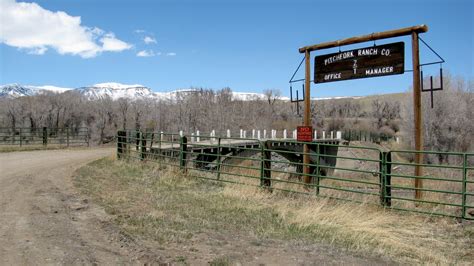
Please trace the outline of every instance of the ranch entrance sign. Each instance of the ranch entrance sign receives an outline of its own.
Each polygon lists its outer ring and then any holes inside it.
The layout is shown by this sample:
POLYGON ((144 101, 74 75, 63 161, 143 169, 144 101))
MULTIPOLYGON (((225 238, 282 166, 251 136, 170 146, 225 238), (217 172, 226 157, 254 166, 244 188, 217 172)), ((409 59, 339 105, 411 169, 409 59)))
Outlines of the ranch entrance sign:
POLYGON ((404 42, 399 42, 384 45, 367 47, 358 49, 323 55, 315 57, 314 83, 320 83, 329 82, 352 79, 366 78, 399 74, 404 74, 404 42))
MULTIPOLYGON (((413 85, 414 130, 415 150, 414 159, 415 171, 415 199, 421 199, 423 188, 422 178, 423 174, 422 168, 423 162, 423 144, 421 102, 419 48, 419 34, 427 32, 429 28, 425 25, 416 26, 352 37, 345 39, 316 44, 299 48, 299 52, 305 55, 304 111, 303 122, 303 126, 311 126, 311 101, 310 97, 311 83, 311 52, 314 51, 373 41, 404 36, 411 36, 413 85)), ((315 67, 314 82, 319 83, 359 78, 363 78, 399 74, 403 73, 404 47, 404 43, 393 43, 391 44, 362 48, 354 50, 319 56, 315 57, 315 67)), ((305 143, 303 157, 303 165, 304 181, 309 184, 311 182, 310 163, 310 153, 309 146, 305 143)))

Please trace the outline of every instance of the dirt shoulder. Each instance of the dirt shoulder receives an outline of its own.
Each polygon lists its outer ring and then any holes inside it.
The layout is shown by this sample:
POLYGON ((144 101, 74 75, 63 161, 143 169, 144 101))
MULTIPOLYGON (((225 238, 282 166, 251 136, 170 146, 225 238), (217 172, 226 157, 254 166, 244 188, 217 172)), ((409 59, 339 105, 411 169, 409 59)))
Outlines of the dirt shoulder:
POLYGON ((117 229, 110 223, 110 219, 101 208, 93 204, 86 198, 78 193, 71 180, 71 175, 73 171, 91 161, 103 157, 112 155, 115 150, 109 148, 105 149, 56 150, 25 152, 0 153, 0 265, 85 264, 101 263, 111 264, 132 262, 140 259, 140 250, 130 246, 124 247, 123 237, 117 229))

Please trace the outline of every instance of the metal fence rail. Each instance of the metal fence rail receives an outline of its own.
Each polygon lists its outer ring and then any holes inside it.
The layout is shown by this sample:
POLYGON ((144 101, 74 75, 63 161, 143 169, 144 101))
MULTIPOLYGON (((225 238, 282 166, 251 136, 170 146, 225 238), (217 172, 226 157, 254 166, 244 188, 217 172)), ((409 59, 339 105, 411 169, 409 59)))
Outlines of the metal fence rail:
POLYGON ((387 156, 386 160, 387 164, 391 166, 391 172, 387 174, 392 183, 388 185, 391 191, 391 195, 385 196, 392 201, 392 208, 430 214, 454 217, 469 218, 466 211, 474 208, 474 201, 472 197, 474 190, 473 184, 474 180, 473 172, 467 172, 472 169, 470 157, 474 155, 467 153, 423 151, 403 151, 393 150, 387 156), (419 164, 411 162, 406 162, 399 158, 412 157, 417 153, 422 153, 426 156, 433 156, 443 158, 442 162, 435 163, 435 162, 419 164), (406 173, 412 172, 417 165, 424 167, 425 176, 415 177, 406 173), (415 189, 414 183, 415 178, 423 181, 423 188, 415 189), (413 192, 418 190, 423 194, 422 199, 416 199, 413 192))
POLYGON ((45 146, 51 145, 56 146, 63 146, 68 147, 70 146, 89 145, 90 140, 89 129, 84 127, 74 128, 48 128, 45 127, 41 128, 0 128, 0 145, 5 146, 45 146))
POLYGON ((396 137, 395 136, 382 133, 377 133, 364 131, 356 130, 347 130, 342 132, 342 138, 348 141, 366 141, 378 143, 383 142, 391 141, 395 141, 396 137))
POLYGON ((143 132, 132 130, 118 131, 117 140, 117 155, 119 159, 130 159, 153 162, 177 167, 190 175, 204 179, 263 188, 275 193, 311 195, 378 205, 392 209, 473 220, 474 202, 474 153, 422 152, 441 161, 420 164, 425 170, 426 175, 419 177, 413 176, 415 164, 412 159, 415 151, 382 150, 376 147, 369 147, 342 145, 337 141, 325 141, 306 143, 289 140, 263 140, 209 136, 200 136, 199 142, 194 138, 173 133, 151 132, 143 132), (311 146, 309 154, 311 158, 311 164, 304 164, 302 160, 304 143, 311 146), (415 179, 422 179, 424 185, 421 189, 414 186, 415 179), (424 196, 420 199, 414 199, 415 190, 420 190, 424 196), (304 174, 303 167, 310 167, 310 174, 304 174), (305 176, 310 176, 310 183, 304 183, 305 176))

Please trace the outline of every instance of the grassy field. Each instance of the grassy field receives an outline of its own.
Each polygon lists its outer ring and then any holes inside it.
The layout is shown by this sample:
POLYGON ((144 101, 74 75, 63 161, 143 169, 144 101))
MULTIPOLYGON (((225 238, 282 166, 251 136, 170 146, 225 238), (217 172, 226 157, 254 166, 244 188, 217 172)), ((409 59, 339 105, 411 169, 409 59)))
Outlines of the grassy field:
POLYGON ((274 248, 277 255, 280 249, 294 251, 317 244, 333 247, 343 253, 353 254, 357 257, 368 258, 371 263, 448 264, 470 264, 474 259, 474 224, 465 222, 460 223, 452 219, 423 216, 386 210, 372 205, 349 203, 325 199, 302 197, 280 193, 269 193, 257 188, 200 180, 152 163, 124 162, 106 158, 87 165, 76 172, 75 181, 80 190, 104 207, 123 231, 173 254, 175 262, 186 264, 193 260, 195 254, 209 253, 208 262, 217 265, 228 265, 240 259, 228 254, 235 248, 258 250, 264 248, 274 248), (230 244, 229 250, 223 249, 230 244))

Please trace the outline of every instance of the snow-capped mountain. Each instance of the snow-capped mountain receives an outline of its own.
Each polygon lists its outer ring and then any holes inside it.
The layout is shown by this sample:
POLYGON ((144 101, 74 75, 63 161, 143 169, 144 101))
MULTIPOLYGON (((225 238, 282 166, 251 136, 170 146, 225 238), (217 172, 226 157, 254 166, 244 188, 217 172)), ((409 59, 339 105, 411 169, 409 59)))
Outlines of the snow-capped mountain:
POLYGON ((336 96, 334 97, 327 97, 315 98, 311 98, 311 100, 317 100, 315 101, 322 100, 330 100, 347 99, 359 99, 364 97, 362 96, 336 96))
MULTIPOLYGON (((31 86, 29 85, 25 86, 17 84, 12 84, 0 86, 0 98, 16 98, 24 96, 31 96, 47 92, 64 93, 62 92, 73 91, 78 92, 86 98, 90 100, 95 100, 109 97, 114 100, 122 98, 126 98, 134 100, 139 99, 170 100, 174 100, 178 99, 180 95, 189 95, 200 92, 200 89, 191 89, 177 90, 169 92, 154 92, 148 87, 138 84, 130 85, 112 82, 108 82, 106 83, 100 83, 75 89, 52 86, 31 86)), ((237 92, 232 92, 232 99, 235 100, 249 101, 254 100, 265 100, 266 96, 261 93, 237 92)), ((312 100, 322 100, 333 99, 352 98, 356 99, 361 97, 333 97, 329 98, 312 98, 312 100)), ((291 100, 287 97, 279 97, 280 100, 287 101, 291 100)))
POLYGON ((109 97, 115 100, 121 98, 135 99, 148 97, 149 98, 157 98, 157 93, 155 93, 149 88, 138 84, 130 85, 110 82, 108 83, 101 83, 75 89, 73 88, 66 88, 47 85, 48 86, 35 86, 27 85, 11 84, 0 86, 0 98, 16 98, 26 96, 32 96, 47 92, 61 93, 69 91, 76 91, 90 100, 94 100, 106 97, 109 97))
POLYGON ((10 84, 6 85, 0 86, 0 98, 16 98, 24 96, 30 96, 48 92, 62 93, 66 91, 72 90, 72 88, 66 88, 47 85, 45 86, 33 86, 27 85, 25 86, 17 84, 10 84))
POLYGON ((135 99, 144 99, 167 100, 175 100, 179 98, 179 96, 188 96, 201 91, 198 89, 189 89, 177 90, 169 92, 154 92, 149 88, 139 84, 129 85, 117 83, 110 82, 108 83, 102 83, 76 89, 81 94, 90 100, 100 99, 105 97, 109 97, 114 100, 122 98, 135 99))
POLYGON ((5 98, 15 98, 23 96, 30 96, 35 94, 36 93, 29 88, 25 86, 21 86, 17 84, 7 84, 9 85, 5 85, 0 88, 0 97, 5 98))
POLYGON ((107 83, 101 83, 86 87, 82 87, 75 90, 90 100, 94 100, 106 97, 108 96, 114 100, 121 98, 126 98, 135 99, 148 97, 151 98, 156 98, 155 93, 149 88, 142 85, 137 84, 131 85, 122 84, 118 83, 109 82, 107 83))
POLYGON ((232 100, 240 100, 245 101, 261 99, 265 99, 265 95, 260 93, 253 93, 237 92, 233 92, 232 98, 234 99, 232 100))
POLYGON ((47 91, 49 92, 62 93, 71 90, 73 90, 73 88, 67 88, 54 86, 48 85, 44 85, 46 86, 30 86, 30 88, 32 88, 36 89, 39 93, 47 91))
MULTIPOLYGON (((172 100, 178 98, 179 95, 190 95, 194 93, 198 93, 202 90, 198 89, 185 89, 181 90, 177 90, 169 92, 157 92, 155 93, 155 97, 159 99, 165 99, 172 100)), ((232 95, 232 99, 235 100, 249 101, 254 100, 259 100, 267 98, 264 94, 258 93, 236 92, 234 92, 233 90, 232 95)))

